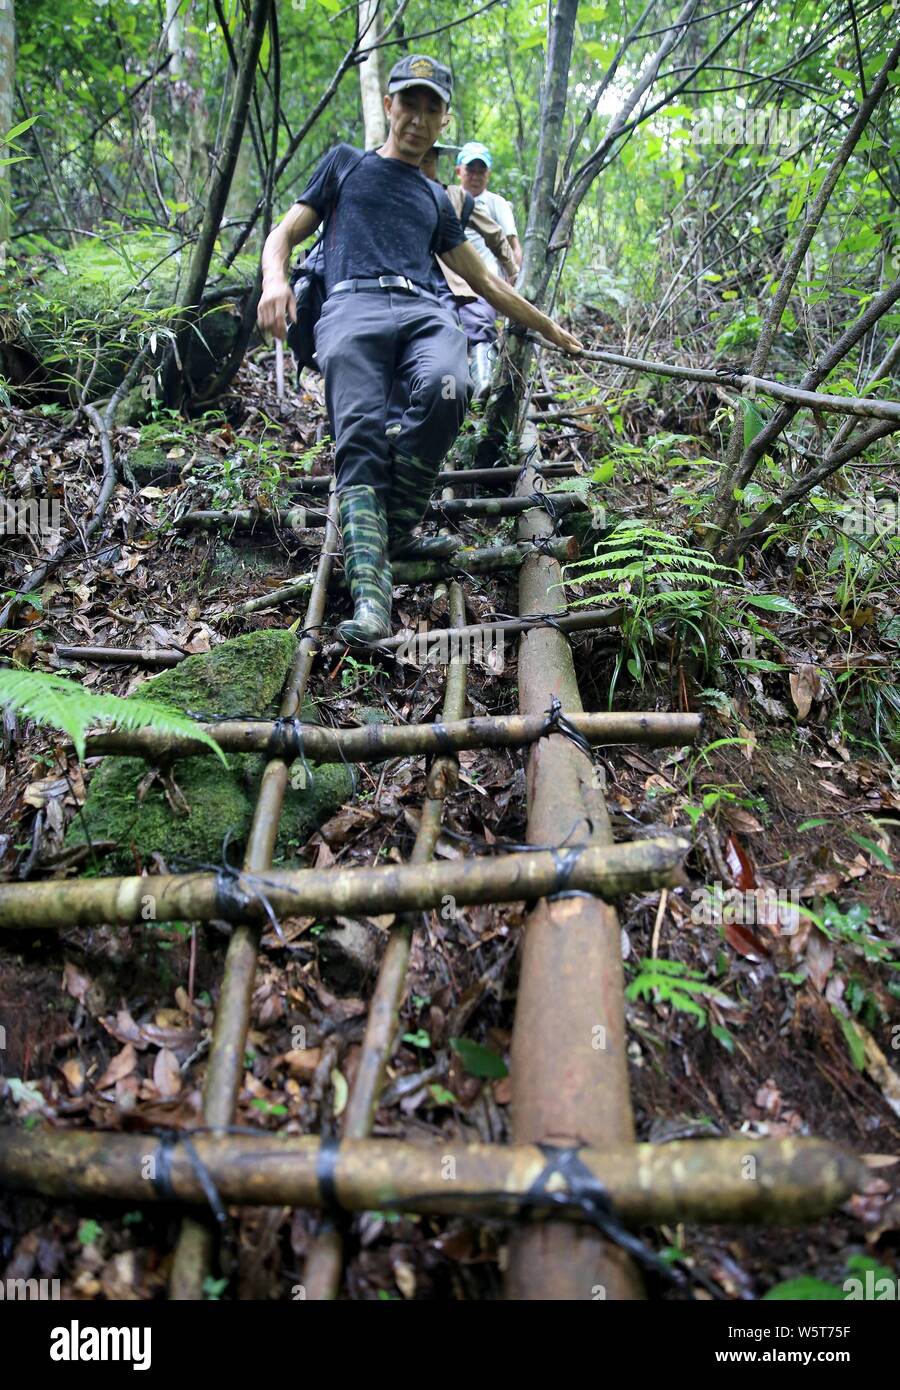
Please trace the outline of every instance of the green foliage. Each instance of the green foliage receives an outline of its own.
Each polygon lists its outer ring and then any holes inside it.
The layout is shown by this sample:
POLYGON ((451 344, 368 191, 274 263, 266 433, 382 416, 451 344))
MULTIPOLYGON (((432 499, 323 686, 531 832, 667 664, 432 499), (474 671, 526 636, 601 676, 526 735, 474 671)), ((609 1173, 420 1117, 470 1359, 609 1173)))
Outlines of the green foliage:
POLYGON ((867 927, 870 910, 868 904, 860 901, 852 904, 844 911, 830 898, 826 898, 822 908, 819 912, 804 908, 804 913, 827 938, 849 944, 866 960, 872 963, 891 962, 898 948, 891 942, 877 937, 867 927))
POLYGON ((49 673, 3 669, 0 673, 0 702, 21 716, 62 731, 72 740, 79 758, 85 757, 87 731, 95 725, 110 724, 122 729, 148 728, 158 733, 193 737, 212 749, 227 768, 227 761, 219 745, 190 718, 154 701, 100 694, 86 690, 75 681, 49 673))
POLYGON ((652 1000, 658 1004, 669 1003, 676 1010, 696 1018, 701 1027, 707 1025, 708 1011, 698 1002, 698 998, 705 998, 729 1004, 727 997, 716 987, 705 980, 702 973, 674 960, 644 958, 639 961, 639 974, 626 988, 626 998, 652 1000))
POLYGON ((810 1276, 800 1276, 794 1279, 786 1281, 769 1290, 762 1298, 768 1301, 844 1301, 845 1295, 841 1289, 820 1279, 810 1276))
POLYGON ((763 1301, 847 1301, 849 1290, 845 1287, 850 1278, 861 1282, 864 1296, 877 1300, 884 1295, 874 1287, 879 1280, 886 1280, 896 1291, 897 1277, 882 1264, 870 1256, 852 1254, 846 1261, 846 1276, 843 1287, 809 1276, 801 1276, 778 1284, 763 1295, 763 1301), (866 1275, 870 1276, 867 1286, 866 1275))
POLYGON ((79 1223, 78 1232, 78 1239, 81 1244, 86 1246, 96 1244, 102 1235, 102 1227, 97 1221, 90 1219, 84 1219, 79 1223))
POLYGON ((714 592, 732 585, 737 572, 726 570, 707 552, 685 544, 683 537, 675 536, 637 520, 627 520, 619 523, 610 535, 596 543, 593 558, 570 562, 564 566, 564 574, 584 570, 576 577, 579 583, 600 584, 602 593, 572 601, 572 607, 608 599, 623 600, 644 610, 687 609, 695 611, 710 600, 714 592))
POLYGON ((505 1063, 499 1055, 490 1049, 467 1038, 450 1038, 450 1045, 459 1057, 464 1070, 471 1075, 489 1079, 499 1079, 509 1074, 505 1063))
POLYGON ((687 544, 683 536, 669 534, 640 521, 631 519, 618 523, 610 534, 595 544, 593 557, 563 565, 564 582, 599 586, 600 591, 568 600, 572 608, 606 602, 625 605, 626 615, 622 626, 623 646, 617 657, 609 694, 610 706, 623 665, 637 683, 643 683, 646 652, 655 642, 654 625, 668 620, 677 624, 680 640, 688 633, 705 655, 706 645, 702 624, 718 595, 727 593, 739 577, 737 572, 721 565, 706 551, 687 544))

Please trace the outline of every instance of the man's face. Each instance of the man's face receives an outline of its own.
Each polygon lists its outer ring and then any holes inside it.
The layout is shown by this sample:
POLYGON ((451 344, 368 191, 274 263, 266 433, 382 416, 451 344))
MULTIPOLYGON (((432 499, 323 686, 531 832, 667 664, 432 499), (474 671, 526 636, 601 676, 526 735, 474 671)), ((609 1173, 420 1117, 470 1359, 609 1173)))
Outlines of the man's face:
POLYGON ((486 164, 481 159, 476 159, 464 165, 458 165, 456 171, 461 186, 474 197, 478 197, 485 189, 488 183, 490 172, 486 164))
POLYGON ((416 86, 385 97, 385 107, 396 146, 402 154, 420 159, 434 144, 446 122, 448 109, 441 97, 429 88, 416 86))
POLYGON ((431 180, 438 181, 438 169, 437 154, 430 150, 422 159, 419 167, 422 173, 431 180))

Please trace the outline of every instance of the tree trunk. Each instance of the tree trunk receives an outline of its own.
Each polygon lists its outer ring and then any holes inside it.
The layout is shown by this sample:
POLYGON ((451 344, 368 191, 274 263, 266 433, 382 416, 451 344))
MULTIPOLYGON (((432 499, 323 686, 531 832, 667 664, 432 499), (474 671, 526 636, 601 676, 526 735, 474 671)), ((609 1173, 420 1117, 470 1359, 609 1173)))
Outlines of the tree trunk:
MULTIPOLYGON (((558 0, 551 14, 546 65, 540 105, 540 136, 536 169, 523 248, 523 262, 518 283, 519 292, 540 307, 549 278, 547 249, 552 229, 554 195, 560 159, 570 66, 578 4, 576 0, 558 0)), ((513 337, 509 346, 509 371, 504 386, 490 403, 485 418, 485 451, 494 454, 498 433, 505 434, 513 424, 520 396, 511 383, 526 380, 534 349, 524 338, 513 337)))
POLYGON ((223 149, 210 183, 204 217, 185 285, 179 297, 179 308, 183 311, 175 322, 177 350, 168 353, 164 374, 166 404, 171 407, 181 407, 189 384, 188 368, 190 344, 199 306, 232 181, 247 120, 259 56, 269 16, 270 0, 254 0, 245 32, 233 95, 231 112, 223 149))
MULTIPOLYGON (((0 7, 0 135, 4 135, 14 126, 13 116, 15 96, 15 31, 14 0, 6 0, 0 7)), ((4 265, 11 231, 11 187, 10 166, 3 166, 0 170, 0 268, 4 265)))
MULTIPOLYGON (((365 150, 373 149, 383 144, 386 138, 386 124, 382 96, 382 87, 379 66, 379 49, 373 49, 359 67, 365 150)), ((358 23, 360 50, 364 52, 381 38, 383 30, 380 11, 380 0, 363 0, 359 6, 358 23)))
MULTIPOLYGON (((768 311, 750 367, 750 375, 761 376, 764 372, 775 336, 809 248, 830 201, 838 181, 855 149, 888 85, 890 76, 900 60, 900 40, 898 40, 875 79, 869 92, 858 108, 856 115, 821 184, 790 256, 784 267, 779 285, 768 311)), ((750 476, 745 463, 743 412, 736 409, 729 441, 705 538, 707 545, 714 545, 721 550, 728 531, 732 528, 736 512, 735 490, 743 486, 750 476)))

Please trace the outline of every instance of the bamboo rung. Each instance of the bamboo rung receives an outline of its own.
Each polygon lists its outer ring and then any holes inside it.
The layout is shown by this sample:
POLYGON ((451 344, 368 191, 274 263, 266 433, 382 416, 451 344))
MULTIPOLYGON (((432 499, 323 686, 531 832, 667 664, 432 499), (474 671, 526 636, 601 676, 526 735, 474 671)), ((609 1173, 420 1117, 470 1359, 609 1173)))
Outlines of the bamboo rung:
POLYGON ((48 881, 0 886, 0 929, 32 929, 181 920, 266 923, 268 907, 275 916, 398 912, 433 908, 449 895, 460 907, 475 903, 533 900, 564 890, 578 890, 605 897, 674 885, 681 877, 680 863, 691 847, 688 841, 670 833, 611 846, 585 845, 448 862, 369 868, 313 870, 266 870, 257 875, 235 871, 48 881))
MULTIPOLYGON (((855 1157, 820 1139, 745 1140, 741 1138, 627 1146, 616 1150, 577 1149, 585 1186, 573 1189, 553 1163, 558 1155, 550 1145, 416 1144, 391 1140, 343 1140, 328 1162, 339 1206, 351 1211, 394 1209, 423 1213, 511 1219, 523 1210, 540 1179, 555 1196, 552 1219, 585 1220, 576 1199, 606 1194, 624 1225, 680 1221, 794 1223, 826 1215, 866 1184, 866 1167, 855 1157), (560 1192, 572 1194, 572 1203, 559 1201, 560 1192)), ((16 1129, 0 1128, 0 1182, 5 1187, 67 1198, 80 1197, 201 1204, 207 1199, 186 1146, 146 1134, 16 1129)), ((324 1207, 319 1138, 272 1133, 219 1135, 185 1131, 225 1203, 324 1207)))
MULTIPOLYGON (((538 716, 511 715, 479 717, 451 722, 395 726, 375 724, 337 730, 309 723, 230 720, 213 723, 198 723, 198 728, 213 737, 226 752, 260 752, 293 759, 302 754, 317 763, 376 761, 398 756, 445 754, 467 749, 530 746, 545 734, 548 721, 538 716)), ((697 714, 605 712, 564 716, 592 745, 639 743, 653 747, 689 744, 697 738, 702 720, 697 714)), ((196 740, 146 729, 112 731, 87 738, 88 754, 111 753, 139 756, 175 758, 211 754, 212 749, 196 740)))

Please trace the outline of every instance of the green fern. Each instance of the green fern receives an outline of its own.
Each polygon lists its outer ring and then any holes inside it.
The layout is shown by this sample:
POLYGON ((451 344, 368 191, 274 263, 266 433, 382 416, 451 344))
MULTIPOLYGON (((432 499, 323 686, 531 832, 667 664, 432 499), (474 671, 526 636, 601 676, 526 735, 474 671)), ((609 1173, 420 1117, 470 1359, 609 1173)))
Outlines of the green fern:
POLYGON ((571 607, 608 602, 623 606, 622 641, 608 689, 610 709, 620 674, 626 669, 637 683, 642 684, 646 663, 644 653, 655 646, 655 624, 674 619, 677 642, 690 644, 703 655, 704 668, 709 661, 703 621, 723 591, 734 587, 739 572, 721 565, 708 552, 691 547, 682 536, 669 534, 632 519, 620 521, 609 534, 596 542, 593 557, 563 565, 563 584, 599 584, 602 590, 568 602, 571 607))
POLYGON ((594 594, 571 601, 571 606, 596 603, 601 598, 622 600, 642 609, 700 607, 711 601, 716 590, 732 587, 738 571, 721 566, 708 552, 687 545, 683 537, 665 533, 636 520, 624 520, 609 535, 596 543, 594 556, 564 565, 564 576, 571 575, 579 584, 598 583, 608 587, 606 594, 594 594))
POLYGON ((705 996, 718 1001, 730 1002, 715 986, 705 981, 701 973, 688 967, 681 962, 661 959, 641 959, 639 975, 627 986, 625 993, 629 1001, 639 998, 650 999, 654 995, 656 1003, 671 1003, 674 1008, 697 1017, 702 1027, 707 1023, 707 1012, 693 996, 705 996))
POLYGON ((195 721, 163 704, 140 698, 124 698, 87 691, 77 682, 50 673, 5 669, 0 671, 0 707, 7 706, 19 715, 63 731, 72 740, 79 758, 85 757, 87 730, 98 724, 112 723, 123 729, 149 728, 160 733, 188 736, 205 744, 228 766, 224 753, 214 739, 198 727, 195 721))

